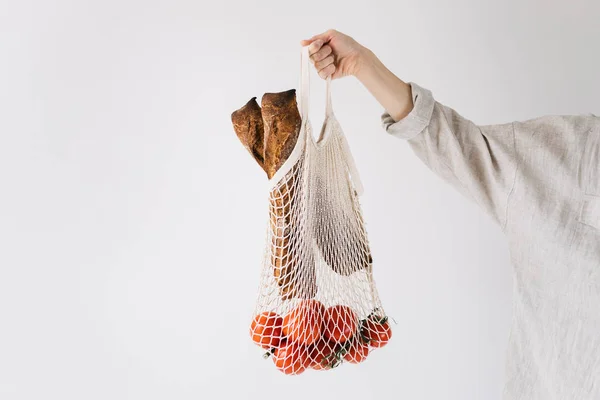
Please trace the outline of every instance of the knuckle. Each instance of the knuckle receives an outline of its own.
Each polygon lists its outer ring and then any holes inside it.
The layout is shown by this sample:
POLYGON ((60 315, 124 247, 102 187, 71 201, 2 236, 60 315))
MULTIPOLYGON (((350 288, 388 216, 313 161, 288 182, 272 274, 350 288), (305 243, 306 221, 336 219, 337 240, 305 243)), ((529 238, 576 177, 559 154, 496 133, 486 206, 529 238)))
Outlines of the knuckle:
POLYGON ((321 78, 325 79, 336 70, 333 64, 330 64, 325 67, 321 69, 320 69, 318 73, 321 78))
POLYGON ((317 62, 315 65, 318 66, 319 69, 325 68, 329 63, 329 57, 326 58, 317 62))
POLYGON ((329 46, 324 45, 315 55, 315 56, 318 60, 322 60, 323 59, 328 55, 327 48, 329 46))
POLYGON ((315 56, 313 55, 320 49, 321 45, 319 42, 319 40, 316 40, 309 45, 309 51, 311 54, 311 56, 315 56))

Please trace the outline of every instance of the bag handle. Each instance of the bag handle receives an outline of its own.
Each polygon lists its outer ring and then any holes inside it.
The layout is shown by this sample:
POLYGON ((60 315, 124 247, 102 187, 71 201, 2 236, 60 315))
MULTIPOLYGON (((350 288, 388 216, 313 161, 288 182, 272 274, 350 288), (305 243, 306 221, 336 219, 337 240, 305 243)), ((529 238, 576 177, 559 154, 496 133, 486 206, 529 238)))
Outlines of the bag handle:
MULTIPOLYGON (((308 122, 310 79, 310 67, 308 46, 303 46, 301 53, 301 71, 300 94, 300 105, 301 116, 303 123, 308 122)), ((345 158, 348 169, 355 188, 356 194, 359 196, 363 194, 364 190, 356 165, 345 136, 343 134, 338 136, 341 142, 342 150, 345 154, 345 158)), ((331 87, 331 76, 326 77, 326 120, 332 114, 331 87)))
MULTIPOLYGON (((302 120, 307 120, 309 112, 310 84, 310 63, 309 46, 303 46, 301 50, 301 62, 300 101, 299 108, 300 106, 302 120)), ((328 76, 326 80, 326 108, 325 112, 327 117, 332 113, 331 90, 331 76, 328 76)))

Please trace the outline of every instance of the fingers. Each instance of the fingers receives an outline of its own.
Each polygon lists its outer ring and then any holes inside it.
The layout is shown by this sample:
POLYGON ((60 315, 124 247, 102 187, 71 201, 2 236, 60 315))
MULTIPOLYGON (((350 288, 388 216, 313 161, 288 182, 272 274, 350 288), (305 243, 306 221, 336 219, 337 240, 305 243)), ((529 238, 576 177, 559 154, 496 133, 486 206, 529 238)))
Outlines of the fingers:
POLYGON ((329 65, 334 63, 334 58, 333 56, 329 56, 324 59, 320 61, 314 63, 315 68, 319 71, 328 66, 329 65))
MULTIPOLYGON (((311 60, 315 63, 323 60, 333 52, 332 48, 328 45, 323 45, 319 50, 315 52, 310 55, 311 60)), ((310 47, 309 49, 309 55, 310 53, 310 47)))
MULTIPOLYGON (((329 74, 332 74, 335 69, 334 61, 335 61, 332 48, 328 45, 324 45, 317 51, 311 54, 310 58, 315 68, 318 72, 321 77, 325 79, 329 74)), ((309 46, 309 55, 311 46, 315 45, 315 47, 321 44, 318 39, 309 46)))
POLYGON ((333 50, 328 43, 333 37, 336 32, 335 30, 328 30, 326 32, 316 35, 309 39, 300 41, 302 46, 308 46, 308 52, 311 60, 320 77, 324 79, 333 74, 336 70, 333 50))
POLYGON ((322 50, 326 42, 321 39, 317 39, 311 43, 308 47, 308 52, 311 57, 311 58, 322 50))
POLYGON ((334 64, 332 62, 331 64, 320 70, 319 69, 318 75, 323 79, 325 79, 331 75, 333 75, 336 69, 334 64))

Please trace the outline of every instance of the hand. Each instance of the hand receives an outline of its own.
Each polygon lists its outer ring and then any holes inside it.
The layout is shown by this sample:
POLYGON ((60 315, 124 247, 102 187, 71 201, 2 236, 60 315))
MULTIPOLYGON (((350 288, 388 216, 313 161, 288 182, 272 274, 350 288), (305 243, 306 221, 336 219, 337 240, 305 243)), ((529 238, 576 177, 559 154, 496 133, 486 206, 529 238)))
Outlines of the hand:
POLYGON ((330 76, 334 79, 352 75, 357 78, 389 113, 394 120, 398 121, 410 113, 413 107, 411 86, 397 77, 368 49, 357 42, 352 38, 334 30, 328 30, 309 39, 300 41, 302 46, 309 46, 308 50, 312 62, 317 70, 320 77, 324 79, 330 76))
POLYGON ((333 30, 328 30, 309 39, 300 41, 302 46, 309 46, 309 53, 311 61, 317 70, 320 77, 324 79, 330 76, 332 80, 346 76, 356 76, 361 67, 366 49, 352 38, 340 32, 333 30))

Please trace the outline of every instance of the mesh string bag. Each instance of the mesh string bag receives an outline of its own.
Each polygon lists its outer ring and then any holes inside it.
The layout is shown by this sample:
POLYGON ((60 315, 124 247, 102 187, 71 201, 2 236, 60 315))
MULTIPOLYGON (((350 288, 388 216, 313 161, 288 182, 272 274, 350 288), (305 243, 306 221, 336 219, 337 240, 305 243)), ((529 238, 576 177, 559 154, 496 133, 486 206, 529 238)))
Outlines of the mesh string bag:
POLYGON ((309 94, 309 54, 306 46, 301 50, 300 107, 302 122, 298 140, 290 156, 269 182, 269 217, 258 296, 250 331, 253 341, 266 350, 265 357, 271 358, 277 368, 286 374, 299 374, 307 369, 328 370, 346 363, 358 363, 364 361, 373 349, 384 346, 391 337, 391 330, 377 292, 373 276, 373 263, 359 201, 363 187, 343 131, 333 112, 331 101, 331 78, 326 78, 326 112, 319 138, 315 140, 308 116, 309 94))

